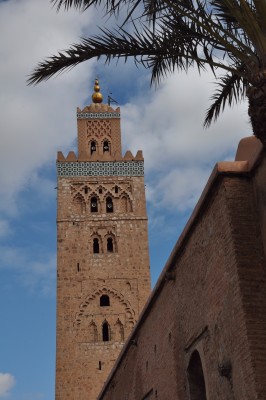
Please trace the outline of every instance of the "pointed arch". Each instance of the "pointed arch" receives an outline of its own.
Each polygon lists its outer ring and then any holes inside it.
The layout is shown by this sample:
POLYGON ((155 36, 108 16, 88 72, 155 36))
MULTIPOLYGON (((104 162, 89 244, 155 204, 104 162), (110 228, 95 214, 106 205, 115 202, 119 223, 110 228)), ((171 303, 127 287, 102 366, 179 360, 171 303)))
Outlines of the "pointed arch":
POLYGON ((196 349, 192 354, 189 363, 187 371, 189 387, 190 396, 190 400, 207 400, 206 393, 206 388, 204 375, 200 356, 198 351, 196 349))
POLYGON ((98 212, 98 200, 96 196, 92 196, 94 197, 91 197, 90 202, 90 211, 93 212, 98 212))
POLYGON ((124 327, 120 319, 117 319, 116 323, 115 324, 114 329, 115 341, 122 342, 124 342, 124 327))
POLYGON ((88 340, 90 343, 94 343, 98 341, 98 332, 97 327, 94 321, 92 320, 90 324, 89 323, 88 334, 88 340))
POLYGON ((135 313, 129 301, 125 299, 123 295, 114 289, 105 286, 96 290, 86 297, 84 301, 79 305, 79 310, 76 314, 76 317, 73 325, 79 327, 81 323, 81 318, 86 314, 86 310, 90 303, 104 294, 109 296, 111 302, 112 301, 116 300, 123 305, 127 323, 130 327, 134 326, 136 322, 135 313))
POLYGON ((123 193, 120 197, 120 211, 121 213, 125 213, 132 212, 132 203, 129 197, 126 193, 123 193))
POLYGON ((89 147, 90 155, 91 155, 97 152, 98 145, 97 140, 93 139, 92 138, 89 142, 89 147))
POLYGON ((107 253, 112 253, 117 252, 117 245, 115 235, 112 233, 108 233, 105 237, 105 245, 107 253))
POLYGON ((91 250, 93 254, 96 254, 103 253, 102 239, 101 238, 97 233, 94 233, 91 237, 91 250))
POLYGON ((114 208, 112 196, 108 195, 106 198, 106 212, 108 213, 112 213, 114 212, 114 208))
POLYGON ((111 154, 111 144, 110 140, 109 140, 106 138, 105 137, 102 141, 102 149, 103 153, 107 153, 111 154))
POLYGON ((93 238, 93 253, 96 254, 100 253, 100 248, 99 239, 97 238, 93 238))
POLYGON ((80 193, 78 193, 74 196, 73 200, 73 204, 75 212, 79 214, 83 214, 85 210, 85 201, 83 197, 80 193))
POLYGON ((111 341, 111 333, 110 326, 107 320, 105 319, 102 325, 102 341, 104 342, 111 341))

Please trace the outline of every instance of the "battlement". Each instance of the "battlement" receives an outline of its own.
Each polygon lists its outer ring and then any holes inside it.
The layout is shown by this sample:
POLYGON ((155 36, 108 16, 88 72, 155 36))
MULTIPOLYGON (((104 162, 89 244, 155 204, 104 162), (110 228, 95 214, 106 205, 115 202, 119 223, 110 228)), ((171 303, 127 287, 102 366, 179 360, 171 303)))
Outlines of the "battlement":
POLYGON ((91 105, 87 106, 82 110, 78 107, 77 108, 77 119, 107 119, 120 118, 120 106, 115 109, 114 109, 110 106, 107 104, 102 104, 92 103, 91 105))
POLYGON ((99 155, 93 154, 89 157, 87 153, 81 153, 79 158, 77 157, 74 151, 70 151, 65 158, 62 152, 58 152, 57 163, 57 175, 60 176, 144 176, 144 161, 142 152, 140 149, 134 157, 130 151, 127 151, 123 157, 112 157, 108 154, 99 155))
POLYGON ((131 152, 132 151, 126 151, 125 155, 124 156, 116 155, 112 156, 108 152, 101 154, 97 154, 95 153, 89 154, 89 152, 83 151, 77 157, 74 151, 70 151, 66 157, 65 157, 61 151, 58 152, 57 157, 57 161, 60 162, 86 162, 109 161, 113 161, 113 162, 117 161, 121 162, 122 161, 144 161, 143 154, 141 150, 138 150, 136 156, 134 157, 131 152))

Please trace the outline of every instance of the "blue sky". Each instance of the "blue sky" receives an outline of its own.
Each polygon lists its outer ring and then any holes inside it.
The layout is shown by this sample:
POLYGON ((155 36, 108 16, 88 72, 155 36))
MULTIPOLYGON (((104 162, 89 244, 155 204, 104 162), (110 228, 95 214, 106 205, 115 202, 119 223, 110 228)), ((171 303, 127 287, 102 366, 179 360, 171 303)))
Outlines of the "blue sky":
POLYGON ((55 160, 58 149, 66 153, 76 147, 76 106, 82 107, 90 103, 94 78, 98 75, 105 100, 110 91, 121 107, 123 150, 130 149, 134 154, 139 148, 144 151, 152 280, 154 284, 172 248, 183 228, 206 182, 215 162, 233 157, 240 138, 251 134, 245 103, 225 112, 221 119, 207 131, 201 128, 212 91, 214 78, 208 70, 199 78, 196 70, 188 74, 175 74, 163 81, 159 88, 150 88, 148 71, 135 67, 132 62, 125 64, 121 62, 106 66, 101 62, 89 62, 36 87, 27 87, 25 82, 27 76, 37 62, 44 57, 77 41, 84 35, 97 32, 97 28, 102 22, 99 11, 92 10, 82 14, 76 11, 56 13, 48 0, 8 0, 0 3, 0 54, 1 58, 0 73, 1 90, 0 95, 1 132, 0 161, 0 287, 1 304, 0 311, 1 329, 0 362, 0 398, 12 400, 52 400, 54 396, 55 345, 56 207, 56 189, 55 160))

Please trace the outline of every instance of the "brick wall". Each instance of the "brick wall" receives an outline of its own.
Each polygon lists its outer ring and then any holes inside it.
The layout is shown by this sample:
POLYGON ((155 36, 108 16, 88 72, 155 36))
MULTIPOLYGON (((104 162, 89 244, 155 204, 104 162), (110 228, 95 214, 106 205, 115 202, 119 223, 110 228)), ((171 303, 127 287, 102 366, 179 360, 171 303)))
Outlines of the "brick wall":
POLYGON ((155 399, 168 400, 177 399, 182 400, 227 399, 242 400, 266 399, 266 263, 265 259, 266 217, 266 197, 265 192, 266 170, 266 156, 259 147, 255 158, 250 163, 242 160, 231 163, 222 163, 216 167, 188 224, 176 245, 134 331, 125 346, 99 398, 103 400, 136 400, 155 399), (205 394, 201 385, 202 381, 198 366, 191 365, 198 356, 205 381, 205 394))

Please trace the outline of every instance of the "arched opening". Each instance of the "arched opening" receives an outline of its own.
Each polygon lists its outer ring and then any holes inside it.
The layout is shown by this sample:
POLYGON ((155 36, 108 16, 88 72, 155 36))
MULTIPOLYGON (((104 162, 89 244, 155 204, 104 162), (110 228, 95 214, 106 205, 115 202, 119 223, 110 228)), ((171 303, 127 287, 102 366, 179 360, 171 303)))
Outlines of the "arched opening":
POLYGON ((107 238, 107 252, 113 252, 114 250, 113 239, 111 238, 107 238))
POLYGON ((90 145, 90 149, 91 155, 95 152, 96 152, 96 142, 94 141, 92 141, 90 145))
POLYGON ((85 207, 85 203, 83 197, 79 194, 77 194, 74 198, 74 207, 73 207, 76 213, 81 214, 84 212, 85 207))
POLYGON ((102 339, 104 342, 109 341, 110 341, 110 329, 109 325, 107 321, 104 321, 104 322, 102 326, 102 339))
POLYGON ((107 197, 106 200, 106 212, 108 213, 112 213, 113 211, 113 202, 111 197, 107 197))
POLYGON ((103 142, 103 152, 109 152, 110 150, 110 146, 108 141, 107 140, 103 142))
POLYGON ((100 307, 110 306, 110 299, 108 295, 102 295, 100 298, 100 307))
POLYGON ((91 212, 98 212, 98 202, 96 197, 92 197, 90 202, 91 208, 91 212))
POLYGON ((98 253, 99 253, 100 248, 99 244, 99 240, 98 238, 94 238, 93 241, 93 253, 97 254, 98 253))
POLYGON ((88 341, 92 343, 97 342, 98 340, 98 334, 96 324, 92 321, 89 326, 89 330, 88 335, 89 333, 88 341))
POLYGON ((198 351, 194 351, 191 357, 187 371, 189 384, 190 400, 207 400, 206 393, 205 381, 202 366, 201 360, 198 351))
POLYGON ((117 341, 122 342, 124 341, 124 329, 123 325, 119 319, 118 319, 115 325, 115 336, 117 341))
POLYGON ((115 193, 118 193, 119 189, 117 185, 115 187, 115 193))
POLYGON ((126 212, 128 211, 127 202, 128 204, 127 198, 128 197, 125 196, 121 197, 120 204, 121 212, 126 212))

